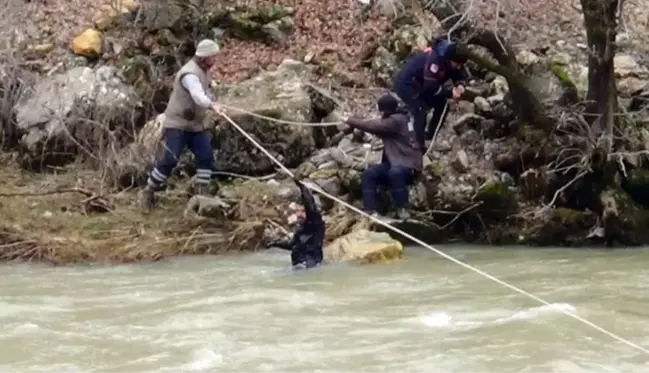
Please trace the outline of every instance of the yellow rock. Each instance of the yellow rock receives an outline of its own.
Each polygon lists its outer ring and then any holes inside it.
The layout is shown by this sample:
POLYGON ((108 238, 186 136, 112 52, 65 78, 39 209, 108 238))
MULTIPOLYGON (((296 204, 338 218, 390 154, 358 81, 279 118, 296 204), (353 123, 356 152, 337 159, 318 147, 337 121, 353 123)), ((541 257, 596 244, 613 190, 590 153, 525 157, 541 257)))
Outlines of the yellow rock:
POLYGON ((357 264, 378 263, 389 263, 401 259, 403 255, 403 247, 400 242, 391 238, 389 234, 382 232, 375 232, 362 229, 338 238, 328 245, 323 250, 324 258, 324 262, 328 264, 345 262, 349 262, 357 264))
POLYGON ((87 57, 95 57, 101 55, 103 38, 101 32, 93 28, 89 28, 81 34, 73 39, 71 45, 72 50, 75 54, 87 57))

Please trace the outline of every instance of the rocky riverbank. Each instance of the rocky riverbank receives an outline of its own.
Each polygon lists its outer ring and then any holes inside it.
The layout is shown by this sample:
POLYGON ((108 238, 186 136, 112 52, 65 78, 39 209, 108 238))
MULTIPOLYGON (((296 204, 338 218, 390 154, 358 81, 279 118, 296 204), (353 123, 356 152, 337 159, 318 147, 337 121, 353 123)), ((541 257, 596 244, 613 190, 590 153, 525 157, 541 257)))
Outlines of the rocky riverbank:
MULTIPOLYGON (((267 241, 291 230, 287 223, 288 205, 299 200, 297 190, 259 150, 221 118, 211 117, 216 164, 213 188, 215 198, 191 198, 192 155, 185 154, 159 209, 148 217, 139 213, 136 200, 161 136, 160 118, 174 70, 192 54, 197 37, 219 38, 225 51, 215 74, 215 89, 221 103, 282 120, 313 123, 334 122, 344 114, 374 115, 374 100, 383 93, 404 58, 426 44, 430 31, 421 25, 415 10, 396 19, 357 4, 340 3, 341 14, 317 15, 322 3, 303 1, 290 8, 279 2, 157 3, 126 1, 95 8, 90 21, 65 40, 68 47, 62 51, 41 8, 32 19, 37 31, 23 32, 13 46, 18 53, 3 56, 2 133, 3 164, 0 185, 0 211, 5 218, 0 226, 0 258, 6 260, 45 260, 53 263, 155 260, 174 255, 248 251, 262 248, 267 241)), ((642 245, 648 243, 649 200, 644 196, 649 187, 647 108, 649 70, 632 45, 618 51, 615 63, 620 102, 625 109, 625 121, 619 123, 616 151, 608 156, 621 170, 613 183, 602 183, 586 129, 577 113, 587 89, 587 64, 577 34, 574 41, 548 38, 515 50, 515 62, 541 107, 528 108, 549 113, 549 127, 521 117, 527 108, 521 108, 517 91, 511 94, 508 80, 494 72, 484 51, 477 50, 465 99, 450 106, 450 117, 425 161, 425 170, 410 192, 414 220, 396 223, 398 227, 431 244, 459 240, 477 243, 565 246, 602 245, 642 245)), ((334 126, 314 127, 281 124, 232 110, 231 117, 302 178, 359 207, 361 170, 380 159, 381 142, 366 133, 342 134, 334 126)), ((328 242, 363 228, 383 229, 325 199, 319 199, 327 218, 328 242)), ((386 212, 390 196, 384 192, 386 212)))

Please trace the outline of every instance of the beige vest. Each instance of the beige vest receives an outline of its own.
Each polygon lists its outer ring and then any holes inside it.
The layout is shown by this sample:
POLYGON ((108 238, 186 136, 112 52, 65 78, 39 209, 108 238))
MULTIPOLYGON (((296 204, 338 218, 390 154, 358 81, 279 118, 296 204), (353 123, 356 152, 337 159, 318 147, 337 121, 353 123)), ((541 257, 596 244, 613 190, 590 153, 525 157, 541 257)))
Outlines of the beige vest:
POLYGON ((203 120, 207 109, 201 107, 195 104, 189 92, 182 86, 181 80, 185 74, 195 74, 199 79, 206 93, 210 86, 210 79, 206 73, 202 70, 194 60, 190 60, 177 72, 173 85, 173 89, 165 111, 165 118, 163 126, 166 128, 172 128, 192 132, 199 132, 204 130, 203 120))

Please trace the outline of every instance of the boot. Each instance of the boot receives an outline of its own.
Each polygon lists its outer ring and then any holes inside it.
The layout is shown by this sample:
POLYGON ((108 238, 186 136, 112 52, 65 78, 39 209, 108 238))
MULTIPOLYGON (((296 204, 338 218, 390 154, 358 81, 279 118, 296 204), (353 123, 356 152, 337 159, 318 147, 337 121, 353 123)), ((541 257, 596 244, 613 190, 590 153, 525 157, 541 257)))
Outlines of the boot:
POLYGON ((140 196, 141 208, 143 213, 150 213, 153 209, 155 205, 155 191, 151 186, 146 186, 142 191, 140 196))
POLYGON ((410 219, 411 215, 410 214, 405 208, 401 208, 396 211, 396 218, 401 220, 405 220, 410 219))

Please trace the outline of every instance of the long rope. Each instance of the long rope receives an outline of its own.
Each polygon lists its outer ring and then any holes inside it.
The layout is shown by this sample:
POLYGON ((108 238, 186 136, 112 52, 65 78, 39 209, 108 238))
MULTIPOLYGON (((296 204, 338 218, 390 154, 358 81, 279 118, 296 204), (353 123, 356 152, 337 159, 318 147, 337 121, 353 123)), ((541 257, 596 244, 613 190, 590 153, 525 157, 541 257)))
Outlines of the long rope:
POLYGON ((252 112, 253 111, 243 109, 228 105, 222 104, 220 105, 224 107, 230 109, 261 119, 283 124, 300 126, 305 127, 322 127, 337 126, 344 123, 340 121, 334 122, 315 123, 307 122, 299 122, 284 120, 267 116, 252 112))
MULTIPOLYGON (((649 350, 610 331, 574 313, 564 309, 522 289, 506 282, 475 267, 461 261, 439 250, 409 234, 381 220, 374 217, 346 202, 326 192, 320 188, 315 188, 307 184, 303 184, 308 188, 334 201, 392 231, 399 234, 445 258, 463 267, 514 291, 530 298, 540 303, 553 308, 558 311, 583 323, 600 332, 609 336, 614 339, 649 355, 649 350)), ((224 114, 223 117, 236 129, 251 142, 282 170, 292 177, 295 175, 271 154, 250 135, 228 116, 224 114)))

